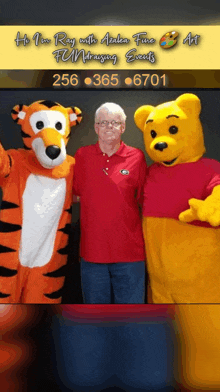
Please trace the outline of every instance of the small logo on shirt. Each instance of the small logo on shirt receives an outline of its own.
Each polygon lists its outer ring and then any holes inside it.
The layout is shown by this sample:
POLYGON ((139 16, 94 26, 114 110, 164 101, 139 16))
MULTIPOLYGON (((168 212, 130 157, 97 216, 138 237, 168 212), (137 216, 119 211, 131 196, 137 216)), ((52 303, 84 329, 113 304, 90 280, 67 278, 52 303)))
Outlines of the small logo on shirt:
POLYGON ((123 170, 120 170, 120 173, 123 175, 129 175, 129 171, 125 169, 121 169, 123 170))

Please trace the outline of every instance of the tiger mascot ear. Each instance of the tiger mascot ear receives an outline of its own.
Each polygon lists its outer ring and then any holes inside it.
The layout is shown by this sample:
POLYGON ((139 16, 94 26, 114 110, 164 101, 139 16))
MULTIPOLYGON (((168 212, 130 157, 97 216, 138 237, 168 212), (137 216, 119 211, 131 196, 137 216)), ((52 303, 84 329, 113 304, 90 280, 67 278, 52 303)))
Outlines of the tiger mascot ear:
POLYGON ((71 127, 77 125, 81 122, 82 118, 82 114, 81 110, 77 107, 69 107, 71 108, 67 108, 69 114, 70 126, 71 127))
POLYGON ((19 105, 15 105, 11 111, 11 115, 13 120, 21 126, 24 121, 28 107, 28 106, 21 104, 17 104, 19 105))
MULTIPOLYGON (((21 104, 16 104, 11 111, 11 115, 14 121, 20 125, 22 125, 24 121, 29 106, 28 106, 21 104)), ((70 107, 66 109, 69 115, 70 127, 77 125, 81 122, 82 118, 82 114, 81 110, 77 107, 70 107)))

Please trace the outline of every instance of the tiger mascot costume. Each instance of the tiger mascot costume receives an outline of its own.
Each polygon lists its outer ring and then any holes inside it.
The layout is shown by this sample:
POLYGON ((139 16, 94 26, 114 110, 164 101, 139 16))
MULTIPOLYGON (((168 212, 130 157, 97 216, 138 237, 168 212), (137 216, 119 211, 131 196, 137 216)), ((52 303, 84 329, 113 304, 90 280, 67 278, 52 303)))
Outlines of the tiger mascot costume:
POLYGON ((62 288, 64 283, 68 249, 68 236, 71 225, 71 207, 73 199, 72 188, 73 171, 75 162, 74 158, 66 154, 66 145, 70 136, 70 127, 78 124, 81 120, 81 111, 76 107, 66 108, 55 102, 43 100, 32 103, 30 106, 16 105, 12 111, 12 119, 21 126, 21 132, 24 143, 24 149, 11 149, 6 152, 0 143, 0 183, 3 193, 0 222, 0 303, 60 303, 62 298, 62 288))

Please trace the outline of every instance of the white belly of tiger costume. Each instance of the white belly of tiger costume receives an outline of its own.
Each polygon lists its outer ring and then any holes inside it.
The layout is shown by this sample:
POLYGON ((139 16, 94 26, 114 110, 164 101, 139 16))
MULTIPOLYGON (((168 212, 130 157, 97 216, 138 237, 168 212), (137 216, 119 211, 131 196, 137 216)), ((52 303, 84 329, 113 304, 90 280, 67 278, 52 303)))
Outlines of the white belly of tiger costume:
POLYGON ((31 268, 36 267, 41 267, 47 264, 50 260, 53 252, 58 225, 63 209, 66 191, 66 181, 64 178, 60 179, 53 179, 41 176, 31 175, 28 177, 23 197, 23 221, 19 256, 20 264, 31 268))

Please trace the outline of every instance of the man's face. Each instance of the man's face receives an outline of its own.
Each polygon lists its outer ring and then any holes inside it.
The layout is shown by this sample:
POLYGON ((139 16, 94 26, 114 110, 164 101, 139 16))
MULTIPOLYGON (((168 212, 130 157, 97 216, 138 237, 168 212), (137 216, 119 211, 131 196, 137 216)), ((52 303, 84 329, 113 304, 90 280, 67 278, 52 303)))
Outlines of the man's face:
POLYGON ((99 140, 105 143, 110 144, 113 142, 120 142, 121 138, 121 134, 125 131, 125 125, 121 117, 118 113, 110 113, 105 110, 100 111, 100 112, 95 124, 95 132, 97 133, 99 140))

